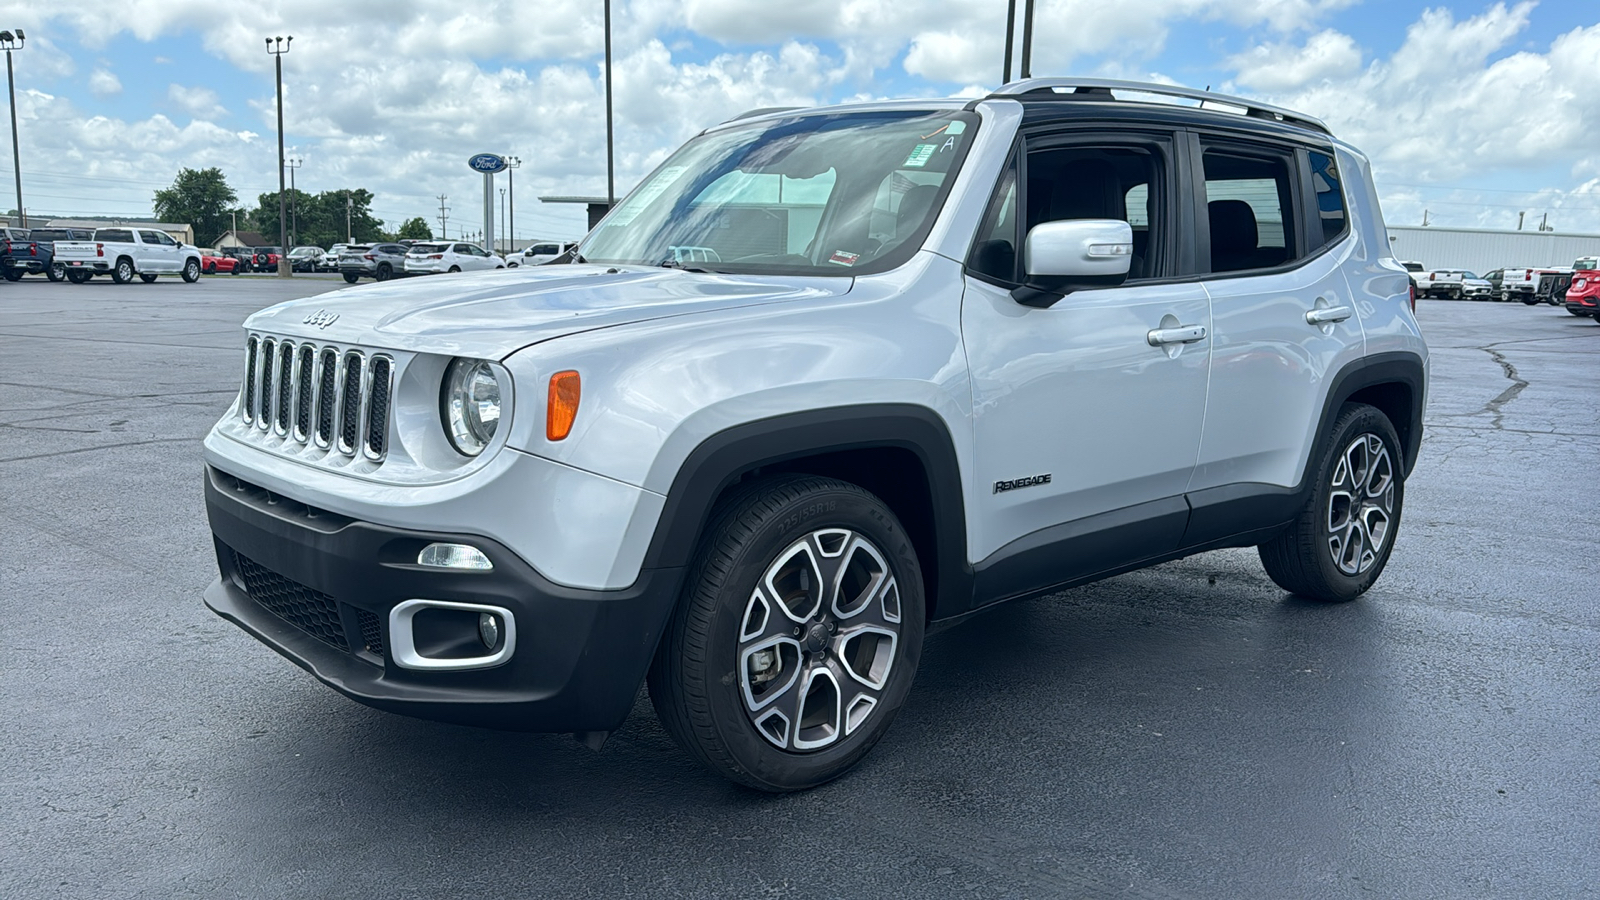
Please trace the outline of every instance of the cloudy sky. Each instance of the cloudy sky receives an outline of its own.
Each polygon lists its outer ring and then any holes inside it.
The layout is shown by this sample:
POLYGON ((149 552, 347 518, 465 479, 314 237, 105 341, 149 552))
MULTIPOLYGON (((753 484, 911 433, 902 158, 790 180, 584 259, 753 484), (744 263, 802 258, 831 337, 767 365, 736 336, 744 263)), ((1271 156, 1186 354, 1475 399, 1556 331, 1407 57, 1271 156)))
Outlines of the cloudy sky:
MULTIPOLYGON (((378 194, 373 211, 391 224, 421 214, 437 225, 437 194, 448 194, 452 233, 481 207, 481 189, 464 160, 483 150, 519 155, 517 235, 568 238, 584 230, 578 208, 537 204, 536 195, 605 192, 601 0, 454 3, 339 0, 233 3, 214 0, 0 0, 0 28, 24 28, 28 45, 15 57, 25 202, 37 214, 149 214, 151 191, 169 184, 179 167, 220 166, 244 199, 276 188, 273 76, 263 37, 293 34, 293 50, 284 58, 286 139, 304 191, 363 186, 378 194)), ((1038 0, 1034 72, 1164 81, 1258 97, 1314 114, 1373 157, 1389 222, 1480 227, 1516 227, 1519 210, 1568 232, 1600 232, 1600 1, 1576 0, 1507 3, 1455 0, 1038 0)), ((979 95, 1001 80, 1006 0, 613 0, 619 195, 697 130, 751 107, 827 103, 867 97, 979 95)), ((15 205, 8 185, 0 207, 15 205)), ((12 167, 8 141, 0 165, 12 167)))

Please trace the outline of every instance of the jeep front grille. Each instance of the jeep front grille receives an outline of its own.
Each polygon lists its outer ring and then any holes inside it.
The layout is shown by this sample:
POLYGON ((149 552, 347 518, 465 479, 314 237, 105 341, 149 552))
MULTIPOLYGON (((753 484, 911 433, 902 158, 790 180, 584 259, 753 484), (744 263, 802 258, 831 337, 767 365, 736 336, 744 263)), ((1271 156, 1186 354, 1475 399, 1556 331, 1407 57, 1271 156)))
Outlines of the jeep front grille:
POLYGON ((388 355, 252 334, 248 337, 239 418, 260 431, 283 439, 286 444, 312 446, 347 456, 381 462, 386 457, 393 406, 394 359, 388 355))

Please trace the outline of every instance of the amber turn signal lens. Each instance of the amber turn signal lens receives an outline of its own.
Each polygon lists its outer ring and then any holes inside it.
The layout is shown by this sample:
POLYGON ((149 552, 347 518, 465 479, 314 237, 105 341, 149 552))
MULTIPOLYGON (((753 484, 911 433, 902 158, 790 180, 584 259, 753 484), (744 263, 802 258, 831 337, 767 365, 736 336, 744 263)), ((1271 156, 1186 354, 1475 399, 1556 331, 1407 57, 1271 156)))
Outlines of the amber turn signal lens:
POLYGON ((581 394, 581 381, 578 371, 567 370, 553 374, 549 383, 546 438, 551 441, 559 441, 565 439, 571 431, 579 406, 581 394))

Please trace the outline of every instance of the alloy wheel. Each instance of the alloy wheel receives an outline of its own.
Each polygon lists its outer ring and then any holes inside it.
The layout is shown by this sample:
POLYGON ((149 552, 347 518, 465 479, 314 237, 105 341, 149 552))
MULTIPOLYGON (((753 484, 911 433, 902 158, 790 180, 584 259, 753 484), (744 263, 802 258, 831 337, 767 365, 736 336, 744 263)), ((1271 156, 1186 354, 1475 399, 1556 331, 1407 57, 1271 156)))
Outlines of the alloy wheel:
POLYGON ((1346 448, 1335 465, 1331 480, 1327 514, 1327 544, 1334 563, 1344 575, 1356 576, 1365 572, 1377 561, 1391 533, 1395 506, 1395 472, 1389 449, 1380 437, 1371 433, 1365 433, 1354 439, 1346 448))
POLYGON ((786 751, 803 752, 825 749, 857 731, 872 718, 888 683, 902 629, 899 587, 884 554, 865 536, 846 528, 816 530, 787 546, 765 570, 745 608, 737 641, 742 701, 752 726, 770 743, 786 751))

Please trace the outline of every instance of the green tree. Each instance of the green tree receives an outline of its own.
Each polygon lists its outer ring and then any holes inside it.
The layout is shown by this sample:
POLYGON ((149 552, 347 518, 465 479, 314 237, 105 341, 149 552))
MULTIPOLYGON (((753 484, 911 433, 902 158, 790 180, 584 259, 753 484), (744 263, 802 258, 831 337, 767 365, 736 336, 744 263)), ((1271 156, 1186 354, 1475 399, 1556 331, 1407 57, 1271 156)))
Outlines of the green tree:
POLYGON ((427 220, 419 216, 408 220, 401 225, 397 235, 397 239, 431 240, 433 235, 427 220))
MULTIPOLYGON (((326 191, 315 195, 299 192, 285 199, 297 201, 299 207, 292 213, 291 223, 297 223, 298 229, 295 239, 298 244, 327 247, 347 239, 347 233, 352 233, 356 242, 378 241, 383 238, 382 222, 370 214, 373 193, 362 189, 326 191)), ((257 208, 250 212, 251 227, 275 242, 279 234, 279 214, 278 195, 274 192, 259 195, 257 208)))
POLYGON ((238 199, 219 167, 199 170, 181 168, 171 187, 154 192, 153 210, 157 219, 166 222, 191 224, 197 239, 211 243, 231 227, 230 213, 238 199))

